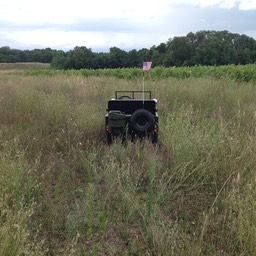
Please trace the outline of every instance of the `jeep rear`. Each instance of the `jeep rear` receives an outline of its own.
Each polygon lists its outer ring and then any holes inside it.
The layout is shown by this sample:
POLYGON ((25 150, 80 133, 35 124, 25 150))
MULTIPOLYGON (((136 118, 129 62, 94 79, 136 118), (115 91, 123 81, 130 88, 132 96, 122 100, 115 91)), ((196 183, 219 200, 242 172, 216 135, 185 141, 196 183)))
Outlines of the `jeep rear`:
POLYGON ((116 91, 115 98, 108 101, 107 113, 105 117, 105 126, 107 143, 111 144, 114 138, 121 138, 123 142, 128 136, 133 140, 137 138, 142 138, 146 137, 151 139, 152 143, 157 143, 158 137, 158 119, 157 104, 157 100, 151 98, 151 91, 116 91))

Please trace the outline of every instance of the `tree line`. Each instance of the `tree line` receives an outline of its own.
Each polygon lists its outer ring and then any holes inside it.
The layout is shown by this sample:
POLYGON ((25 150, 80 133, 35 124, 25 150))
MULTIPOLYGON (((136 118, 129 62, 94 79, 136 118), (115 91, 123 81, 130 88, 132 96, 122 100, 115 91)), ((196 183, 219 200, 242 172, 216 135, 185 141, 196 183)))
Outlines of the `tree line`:
POLYGON ((129 51, 122 50, 117 47, 111 47, 108 52, 102 52, 96 53, 85 46, 77 46, 73 49, 67 52, 60 50, 54 50, 50 48, 43 49, 25 50, 12 49, 7 46, 0 48, 0 63, 28 62, 34 62, 51 63, 51 67, 57 69, 85 69, 122 68, 128 68, 141 67, 143 61, 153 61, 153 66, 161 66, 166 67, 175 66, 179 67, 184 66, 207 65, 214 66, 233 64, 250 64, 256 62, 256 40, 244 34, 231 33, 227 31, 209 31, 203 30, 195 33, 191 32, 184 36, 170 38, 166 43, 162 43, 157 46, 153 46, 149 49, 144 48, 139 50, 134 49, 129 51))

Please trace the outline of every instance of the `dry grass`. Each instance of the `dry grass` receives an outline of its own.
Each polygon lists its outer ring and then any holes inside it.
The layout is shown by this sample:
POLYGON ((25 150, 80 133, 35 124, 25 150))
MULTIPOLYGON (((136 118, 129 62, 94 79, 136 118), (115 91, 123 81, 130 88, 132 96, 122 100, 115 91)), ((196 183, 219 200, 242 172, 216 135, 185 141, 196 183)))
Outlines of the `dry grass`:
POLYGON ((1 122, 0 139, 0 206, 0 255, 254 255, 256 251, 254 244, 256 223, 254 197, 256 160, 255 105, 256 92, 254 86, 249 84, 236 84, 226 81, 201 79, 169 80, 147 80, 145 86, 152 91, 159 104, 160 128, 160 143, 156 147, 146 141, 141 143, 114 144, 110 147, 104 143, 104 117, 108 99, 113 97, 115 89, 141 89, 141 80, 130 81, 113 78, 58 75, 48 76, 25 76, 0 74, 0 118, 1 122))

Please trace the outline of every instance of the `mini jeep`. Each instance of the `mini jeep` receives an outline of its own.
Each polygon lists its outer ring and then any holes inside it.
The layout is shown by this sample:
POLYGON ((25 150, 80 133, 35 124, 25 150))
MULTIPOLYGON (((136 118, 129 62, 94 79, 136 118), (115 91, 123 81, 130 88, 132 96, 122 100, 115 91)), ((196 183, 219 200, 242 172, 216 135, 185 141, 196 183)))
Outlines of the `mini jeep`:
POLYGON ((158 139, 158 119, 157 104, 157 100, 151 98, 151 91, 136 91, 115 91, 115 98, 108 101, 107 113, 105 116, 105 123, 106 139, 108 144, 112 143, 113 139, 120 138, 124 142, 129 136, 132 141, 137 138, 149 138, 153 143, 157 143, 158 139))

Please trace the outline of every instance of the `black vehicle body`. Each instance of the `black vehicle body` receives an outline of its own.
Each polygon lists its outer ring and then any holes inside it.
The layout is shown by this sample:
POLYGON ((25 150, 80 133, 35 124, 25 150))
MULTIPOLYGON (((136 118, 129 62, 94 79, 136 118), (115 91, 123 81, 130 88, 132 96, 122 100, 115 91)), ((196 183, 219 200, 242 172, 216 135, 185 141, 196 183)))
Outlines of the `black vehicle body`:
POLYGON ((157 104, 157 100, 151 98, 151 91, 115 91, 115 98, 108 101, 107 113, 105 117, 105 126, 107 142, 110 145, 114 138, 121 137, 124 141, 128 136, 133 140, 136 138, 141 138, 148 137, 153 143, 157 143, 158 137, 158 119, 157 104))

